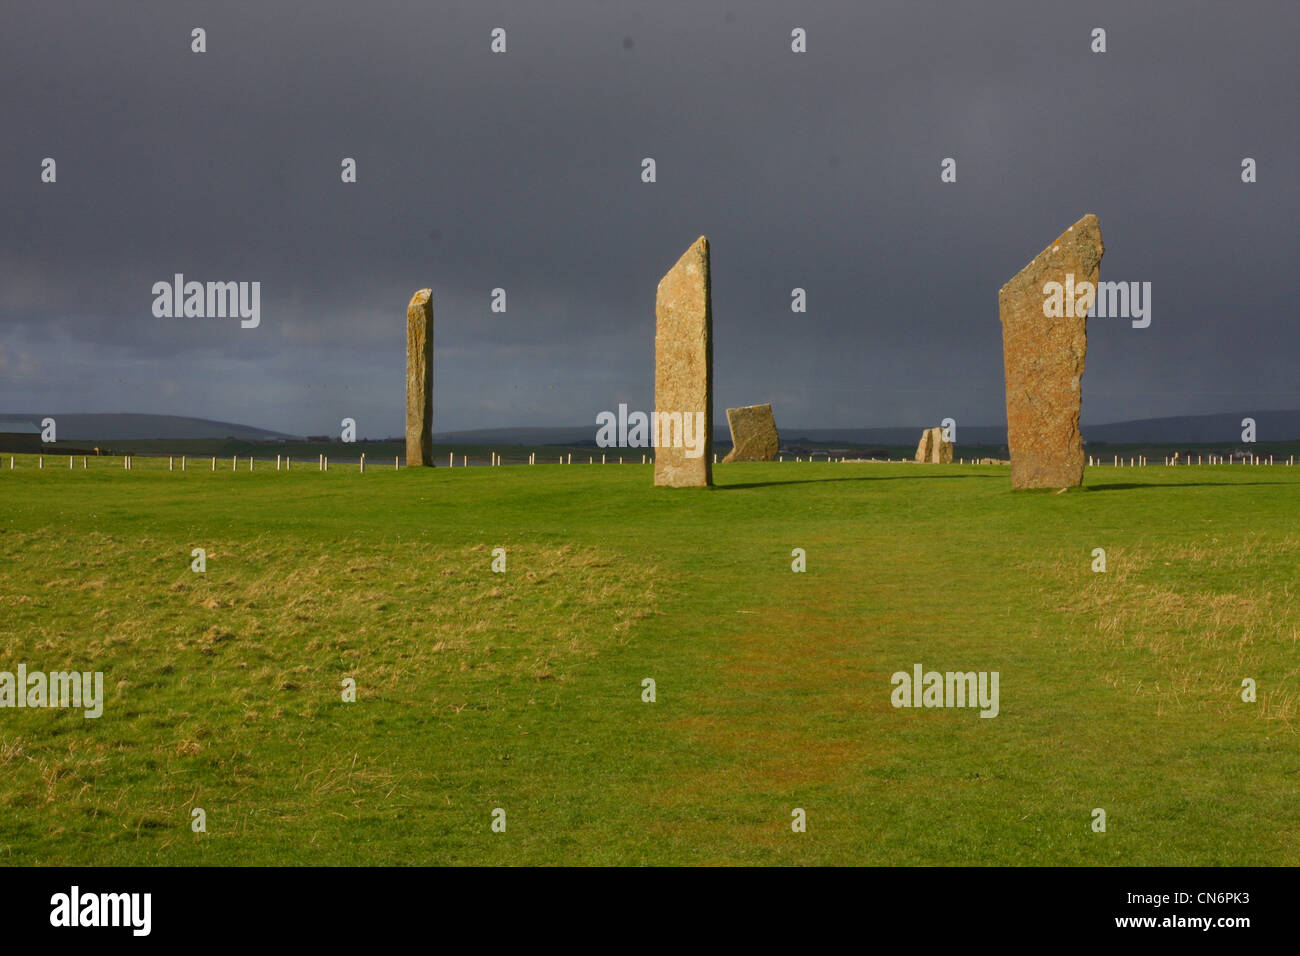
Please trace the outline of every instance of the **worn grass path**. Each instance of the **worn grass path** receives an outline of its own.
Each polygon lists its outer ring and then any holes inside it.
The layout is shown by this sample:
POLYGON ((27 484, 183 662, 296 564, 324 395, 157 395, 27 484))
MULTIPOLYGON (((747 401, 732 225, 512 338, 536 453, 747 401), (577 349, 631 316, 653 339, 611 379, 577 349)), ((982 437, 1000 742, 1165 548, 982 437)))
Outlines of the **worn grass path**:
POLYGON ((66 711, 0 709, 0 862, 13 864, 370 863, 1294 864, 1300 861, 1300 616, 1295 595, 1300 542, 1300 467, 1090 469, 1085 490, 1062 495, 1010 492, 1006 468, 802 463, 719 466, 713 491, 654 489, 643 465, 406 470, 166 471, 166 460, 51 470, 51 458, 0 472, 0 669, 102 669, 109 697, 99 721, 66 711), (893 709, 889 676, 918 662, 928 669, 1000 672, 1000 715, 982 720, 975 709, 893 709), (207 548, 207 573, 190 572, 192 548, 207 548), (206 810, 208 833, 190 832, 192 808, 206 810), (507 572, 490 572, 494 547, 507 548, 507 572), (794 807, 807 810, 808 832, 790 832, 794 807), (342 678, 356 679, 358 702, 340 700, 342 678), (1258 681, 1258 702, 1240 700, 1244 677, 1258 681), (791 573, 794 547, 807 550, 807 573, 791 573), (1107 573, 1090 571, 1095 547, 1107 549, 1107 573), (1096 807, 1107 810, 1107 833, 1089 829, 1096 807), (642 679, 656 680, 657 702, 642 703, 642 679), (507 812, 506 833, 489 829, 495 807, 507 812))

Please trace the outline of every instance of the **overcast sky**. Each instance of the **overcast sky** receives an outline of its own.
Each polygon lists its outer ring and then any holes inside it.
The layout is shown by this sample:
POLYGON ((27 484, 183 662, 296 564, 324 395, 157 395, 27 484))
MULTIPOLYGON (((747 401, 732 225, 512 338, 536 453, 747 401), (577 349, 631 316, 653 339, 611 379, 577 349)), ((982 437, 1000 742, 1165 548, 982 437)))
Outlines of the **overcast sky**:
POLYGON ((1102 279, 1152 282, 1152 325, 1138 330, 1122 319, 1090 320, 1084 422, 1300 406, 1296 301, 1300 59, 1300 4, 1240 2, 743 2, 425 2, 13 2, 0 21, 0 411, 173 413, 302 433, 335 432, 346 415, 366 438, 402 432, 405 304, 417 288, 435 289, 435 430, 592 423, 601 409, 652 407, 655 287, 698 234, 711 239, 716 408, 772 401, 780 427, 994 424, 1006 421, 997 289, 1085 212, 1098 214, 1106 247, 1102 279), (195 281, 261 281, 261 326, 242 330, 237 319, 153 317, 151 287, 178 272, 195 281), (1242 157, 1258 160, 1258 183, 1241 183, 1242 157), (807 289, 807 314, 790 312, 791 288, 807 289), (341 183, 342 158, 357 159, 358 182, 341 183), (493 27, 507 30, 507 53, 489 51, 493 27), (943 158, 957 159, 957 183, 939 181, 943 158), (806 29, 808 53, 790 51, 792 28, 806 29), (1093 27, 1106 29, 1107 53, 1090 52, 1093 27), (191 53, 192 28, 206 29, 207 53, 191 53), (41 183, 43 158, 57 160, 57 183, 41 183), (657 183, 641 182, 642 158, 656 159, 657 183), (489 311, 494 287, 506 289, 507 312, 489 311))

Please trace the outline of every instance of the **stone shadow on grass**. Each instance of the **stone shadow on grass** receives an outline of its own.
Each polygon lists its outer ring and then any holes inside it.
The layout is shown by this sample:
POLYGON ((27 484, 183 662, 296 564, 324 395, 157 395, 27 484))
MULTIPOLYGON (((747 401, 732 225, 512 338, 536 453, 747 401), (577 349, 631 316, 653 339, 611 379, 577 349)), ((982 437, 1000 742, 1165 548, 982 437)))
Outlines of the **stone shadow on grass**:
POLYGON ((919 480, 936 479, 941 480, 964 479, 981 479, 1006 480, 1006 476, 993 474, 956 474, 952 475, 908 475, 813 478, 758 482, 747 482, 722 484, 716 483, 712 486, 712 490, 729 490, 812 483, 907 480, 919 480))
POLYGON ((1226 481, 1222 482, 1135 483, 1114 483, 1091 485, 1085 484, 1081 489, 1085 491, 1101 491, 1193 487, 1210 487, 1223 488, 1241 486, 1274 485, 1287 485, 1295 483, 1282 481, 1226 481))

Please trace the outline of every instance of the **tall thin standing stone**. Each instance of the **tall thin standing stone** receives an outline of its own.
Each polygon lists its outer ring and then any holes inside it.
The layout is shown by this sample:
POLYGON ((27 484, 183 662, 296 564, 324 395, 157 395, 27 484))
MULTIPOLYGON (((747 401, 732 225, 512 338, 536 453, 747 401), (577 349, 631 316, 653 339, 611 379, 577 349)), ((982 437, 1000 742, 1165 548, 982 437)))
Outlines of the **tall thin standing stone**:
POLYGON ((432 466, 433 322, 432 289, 421 289, 411 298, 407 312, 406 417, 406 462, 408 466, 418 465, 432 466))
POLYGON ((1081 382, 1086 356, 1086 312, 1091 303, 1076 296, 1082 282, 1090 283, 1095 293, 1104 248, 1097 216, 1088 214, 1070 227, 999 291, 999 307, 1003 333, 1008 433, 1013 488, 1063 488, 1081 485, 1085 461, 1080 430, 1081 382), (1061 309, 1047 309, 1050 283, 1059 283, 1061 309))
POLYGON ((656 306, 655 371, 655 406, 660 428, 655 455, 654 484, 676 487, 698 487, 711 485, 713 415, 712 346, 709 243, 702 235, 681 257, 658 284, 656 306), (673 416, 678 416, 691 442, 669 442, 673 416))

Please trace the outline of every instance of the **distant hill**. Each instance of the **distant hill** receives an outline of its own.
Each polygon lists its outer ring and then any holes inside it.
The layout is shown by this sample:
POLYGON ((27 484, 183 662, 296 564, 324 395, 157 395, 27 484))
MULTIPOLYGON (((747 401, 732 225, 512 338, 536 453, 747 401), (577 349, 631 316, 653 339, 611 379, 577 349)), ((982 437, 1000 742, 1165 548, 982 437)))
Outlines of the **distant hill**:
POLYGON ((93 413, 67 414, 47 413, 0 413, 0 420, 28 421, 38 426, 44 417, 55 418, 58 441, 117 441, 137 439, 199 439, 232 437, 240 440, 255 441, 297 437, 283 433, 239 424, 179 416, 129 413, 93 413))
MULTIPOLYGON (((1182 416, 1082 425, 1084 440, 1094 443, 1159 443, 1163 444, 1236 443, 1240 440, 1242 418, 1251 417, 1256 421, 1258 442, 1300 441, 1300 410, 1282 411, 1251 411, 1193 416, 1182 416)), ((167 415, 106 413, 102 414, 55 414, 59 441, 118 441, 136 439, 215 439, 231 437, 247 441, 296 439, 302 436, 234 423, 167 415)), ((437 443, 594 446, 597 429, 594 423, 585 426, 497 428, 434 433, 437 443)), ((914 444, 922 428, 939 425, 938 421, 919 422, 906 427, 854 428, 803 428, 783 425, 779 408, 774 411, 783 442, 870 446, 877 445, 894 446, 914 444)), ((969 425, 958 422, 958 439, 961 444, 1005 445, 1005 425, 969 425)), ((0 420, 28 421, 37 426, 48 413, 0 413, 0 420)), ((730 434, 724 418, 715 425, 715 438, 720 445, 730 445, 730 434)))
MULTIPOLYGON (((1085 441, 1097 443, 1158 443, 1163 444, 1240 443, 1242 418, 1251 417, 1256 421, 1257 440, 1264 442, 1300 440, 1300 410, 1286 411, 1258 411, 1145 419, 1114 423, 1084 424, 1081 428, 1085 441)), ((783 443, 841 444, 859 446, 889 446, 914 445, 922 429, 939 425, 939 421, 919 422, 907 427, 841 428, 811 428, 782 425, 779 408, 774 410, 783 443)), ((593 425, 558 428, 508 428, 453 432, 434 436, 440 442, 577 445, 594 443, 597 428, 593 425)), ((958 421, 957 438, 961 444, 1006 445, 1006 425, 966 425, 958 421)), ((725 418, 715 424, 715 439, 719 444, 730 445, 730 434, 725 418)))
POLYGON ((1256 437, 1259 442, 1290 441, 1300 439, 1300 410, 1275 411, 1246 411, 1220 414, 1144 419, 1108 424, 1082 426, 1085 440, 1096 442, 1129 443, 1134 442, 1239 443, 1243 429, 1241 423, 1244 418, 1253 418, 1256 424, 1256 437))

